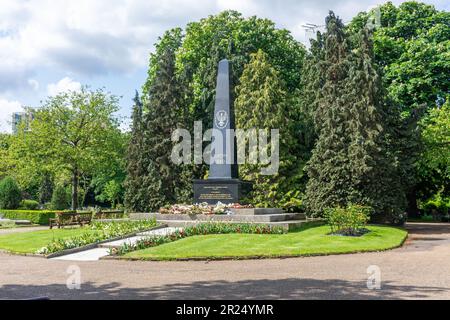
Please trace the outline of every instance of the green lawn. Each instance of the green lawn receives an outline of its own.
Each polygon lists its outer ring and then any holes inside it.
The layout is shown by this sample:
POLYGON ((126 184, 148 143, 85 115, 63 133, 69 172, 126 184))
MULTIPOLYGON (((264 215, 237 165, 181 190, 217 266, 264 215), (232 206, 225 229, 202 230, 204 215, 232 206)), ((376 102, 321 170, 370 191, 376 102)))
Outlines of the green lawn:
POLYGON ((398 228, 379 226, 369 226, 371 232, 361 237, 348 237, 327 235, 330 231, 329 226, 320 226, 279 235, 235 234, 195 236, 155 247, 128 253, 122 257, 128 259, 169 260, 192 258, 199 258, 203 259, 259 257, 280 257, 310 255, 336 254, 386 250, 401 246, 407 235, 406 231, 398 228))
POLYGON ((50 243, 53 239, 60 238, 64 238, 64 239, 80 235, 85 232, 89 232, 90 228, 71 228, 67 229, 57 229, 36 231, 21 233, 17 233, 2 235, 0 235, 0 250, 5 250, 17 253, 33 253, 50 243))

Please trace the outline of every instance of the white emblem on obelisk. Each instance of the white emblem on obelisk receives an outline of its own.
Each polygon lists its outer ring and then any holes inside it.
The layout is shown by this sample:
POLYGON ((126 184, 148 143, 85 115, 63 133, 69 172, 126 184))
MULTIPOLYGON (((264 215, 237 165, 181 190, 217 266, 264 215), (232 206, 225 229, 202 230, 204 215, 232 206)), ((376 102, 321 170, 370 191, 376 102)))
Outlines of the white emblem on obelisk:
POLYGON ((216 113, 215 121, 216 119, 216 124, 219 129, 223 129, 227 126, 228 122, 228 115, 226 111, 222 110, 221 110, 216 113))

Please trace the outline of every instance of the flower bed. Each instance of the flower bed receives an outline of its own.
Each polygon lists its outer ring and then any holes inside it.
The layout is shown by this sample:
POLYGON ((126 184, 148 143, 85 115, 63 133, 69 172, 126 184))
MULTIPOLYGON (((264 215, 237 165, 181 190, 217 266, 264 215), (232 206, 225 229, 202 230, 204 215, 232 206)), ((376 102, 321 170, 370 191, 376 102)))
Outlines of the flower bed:
POLYGON ((251 205, 231 204, 224 204, 219 202, 215 205, 210 205, 206 203, 197 204, 191 205, 178 204, 161 208, 160 207, 159 213, 164 214, 186 214, 191 215, 202 214, 206 215, 225 214, 231 214, 231 209, 251 208, 251 205))
POLYGON ((82 235, 66 239, 55 239, 45 247, 44 247, 37 251, 38 254, 49 254, 58 252, 64 250, 76 248, 110 239, 148 230, 149 229, 156 226, 156 220, 151 220, 134 221, 124 222, 113 222, 105 223, 95 222, 86 228, 86 232, 82 235))
POLYGON ((283 234, 288 232, 284 228, 258 224, 240 224, 218 223, 203 223, 193 226, 186 227, 182 230, 178 230, 169 235, 157 236, 151 236, 138 241, 133 244, 128 244, 126 243, 119 248, 111 249, 111 254, 116 255, 123 255, 130 252, 156 246, 175 241, 188 237, 199 235, 220 234, 229 234, 233 233, 250 234, 283 234))

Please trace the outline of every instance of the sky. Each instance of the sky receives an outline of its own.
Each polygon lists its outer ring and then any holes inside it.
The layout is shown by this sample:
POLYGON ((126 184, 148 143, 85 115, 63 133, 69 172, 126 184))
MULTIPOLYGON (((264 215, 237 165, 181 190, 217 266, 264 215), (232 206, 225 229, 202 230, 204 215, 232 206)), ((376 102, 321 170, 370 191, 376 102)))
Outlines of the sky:
MULTIPOLYGON (((273 20, 279 28, 287 28, 297 40, 307 45, 310 33, 305 32, 301 25, 308 23, 322 25, 329 10, 333 10, 346 22, 361 11, 365 11, 387 1, 379 0, 328 0, 322 1, 282 0, 0 0, 0 132, 11 132, 10 118, 13 112, 21 111, 23 106, 39 107, 48 97, 67 90, 77 90, 84 84, 94 88, 104 88, 111 93, 121 97, 119 115, 127 123, 130 113, 135 90, 141 88, 146 78, 149 54, 153 51, 158 38, 165 30, 175 27, 183 27, 188 23, 228 9, 239 10, 245 17, 255 15, 273 20)), ((450 2, 446 0, 426 0, 421 2, 435 5, 438 10, 450 10, 450 2)), ((404 2, 393 0, 394 5, 404 2)))

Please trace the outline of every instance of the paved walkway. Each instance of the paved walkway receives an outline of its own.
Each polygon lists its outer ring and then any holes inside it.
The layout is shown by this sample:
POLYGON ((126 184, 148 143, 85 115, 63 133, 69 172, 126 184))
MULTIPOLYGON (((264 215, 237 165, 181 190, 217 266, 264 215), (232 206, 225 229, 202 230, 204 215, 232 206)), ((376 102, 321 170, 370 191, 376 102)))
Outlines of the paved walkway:
POLYGON ((46 230, 50 228, 47 226, 36 226, 34 227, 26 227, 12 228, 0 229, 0 235, 7 234, 17 233, 21 233, 33 231, 46 230))
POLYGON ((441 225, 431 224, 407 224, 412 236, 403 248, 385 252, 348 255, 268 260, 201 262, 139 262, 117 261, 76 262, 49 260, 38 258, 0 254, 0 298, 19 299, 46 296, 55 299, 237 299, 429 299, 450 299, 450 224, 441 225), (373 264, 381 269, 381 290, 368 290, 367 285, 367 268, 373 264), (69 276, 66 272, 80 267, 81 277, 81 290, 69 290, 66 285, 69 276))
POLYGON ((132 245, 141 240, 151 236, 155 236, 168 235, 174 233, 178 228, 167 227, 163 228, 139 233, 135 236, 127 238, 120 240, 108 242, 100 245, 99 248, 92 249, 54 258, 51 259, 55 260, 76 261, 97 261, 101 258, 110 255, 110 248, 118 248, 125 244, 132 245))

